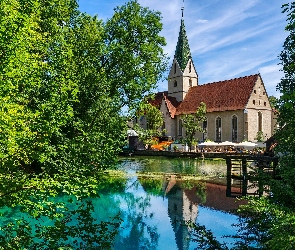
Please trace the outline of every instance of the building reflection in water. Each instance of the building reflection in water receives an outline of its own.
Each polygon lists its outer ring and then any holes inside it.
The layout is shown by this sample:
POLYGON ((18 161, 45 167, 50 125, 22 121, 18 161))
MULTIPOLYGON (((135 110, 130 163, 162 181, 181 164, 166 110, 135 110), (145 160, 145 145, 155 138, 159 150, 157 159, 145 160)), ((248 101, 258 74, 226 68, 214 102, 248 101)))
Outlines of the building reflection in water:
MULTIPOLYGON (((238 201, 235 199, 230 197, 226 197, 226 186, 224 185, 205 182, 200 182, 189 189, 181 188, 181 182, 176 181, 176 177, 172 174, 171 177, 164 183, 163 188, 165 195, 168 199, 168 212, 175 236, 176 243, 179 250, 184 250, 189 249, 189 245, 191 240, 190 235, 190 228, 183 222, 188 221, 196 222, 198 214, 198 206, 200 205, 227 212, 235 211, 239 205, 247 203, 244 201, 238 201)), ((235 190, 234 186, 231 190, 235 190)))

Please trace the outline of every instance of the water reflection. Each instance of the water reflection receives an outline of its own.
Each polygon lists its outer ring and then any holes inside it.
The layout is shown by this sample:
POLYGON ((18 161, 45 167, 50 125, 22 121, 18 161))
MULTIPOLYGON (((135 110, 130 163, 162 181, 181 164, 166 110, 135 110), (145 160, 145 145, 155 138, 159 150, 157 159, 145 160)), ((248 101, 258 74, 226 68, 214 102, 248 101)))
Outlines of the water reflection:
MULTIPOLYGON (((106 177, 99 187, 100 198, 91 199, 94 209, 92 214, 93 220, 98 223, 107 221, 119 214, 122 220, 118 234, 115 239, 114 249, 126 250, 141 249, 177 250, 198 248, 196 244, 192 242, 190 228, 186 227, 185 221, 193 221, 205 226, 212 231, 220 242, 226 241, 229 247, 233 244, 233 239, 225 239, 221 236, 235 234, 235 229, 231 225, 238 222, 238 217, 230 212, 238 208, 238 203, 232 198, 226 197, 226 180, 225 176, 226 168, 224 161, 201 161, 193 159, 168 159, 157 157, 159 158, 145 158, 123 159, 119 167, 128 173, 127 179, 117 175, 106 177), (146 173, 152 173, 148 178, 146 173), (199 180, 206 179, 206 181, 199 180)), ((69 212, 77 210, 77 201, 70 203, 68 196, 60 196, 55 198, 54 202, 64 202, 69 212)), ((0 211, 5 215, 5 221, 0 224, 9 223, 9 221, 25 215, 10 209, 0 211)), ((54 222, 42 217, 43 226, 51 226, 54 222)), ((69 226, 79 224, 77 217, 73 216, 69 226)), ((76 240, 68 238, 67 243, 76 240)), ((31 224, 40 222, 35 219, 31 224)))
MULTIPOLYGON (((127 216, 130 221, 126 220, 129 230, 128 236, 131 236, 131 229, 135 225, 141 225, 140 229, 141 235, 136 234, 136 237, 130 237, 128 242, 125 241, 123 247, 119 236, 118 243, 115 249, 195 249, 197 246, 192 243, 191 238, 190 229, 186 226, 185 221, 197 221, 202 223, 215 233, 217 238, 222 241, 226 241, 222 236, 226 235, 235 234, 235 229, 230 225, 237 222, 238 217, 228 212, 236 210, 239 204, 232 198, 226 197, 226 188, 225 183, 226 179, 217 181, 217 183, 183 179, 177 174, 188 173, 200 176, 220 177, 226 169, 223 163, 215 161, 212 163, 189 160, 182 160, 170 161, 166 164, 167 159, 150 159, 140 160, 135 159, 128 162, 124 162, 123 166, 130 173, 143 173, 149 171, 163 173, 160 179, 159 176, 133 178, 130 186, 125 192, 132 193, 136 202, 125 207, 124 213, 133 216, 127 216), (146 248, 140 243, 144 235, 149 241, 145 243, 148 248, 146 248), (142 205, 137 201, 140 199, 146 199, 146 203, 142 205), (138 218, 138 212, 140 215, 140 221, 134 221, 134 218, 138 218), (218 228, 215 227, 211 225, 218 225, 218 228)), ((226 239, 228 245, 234 242, 232 239, 226 239)))

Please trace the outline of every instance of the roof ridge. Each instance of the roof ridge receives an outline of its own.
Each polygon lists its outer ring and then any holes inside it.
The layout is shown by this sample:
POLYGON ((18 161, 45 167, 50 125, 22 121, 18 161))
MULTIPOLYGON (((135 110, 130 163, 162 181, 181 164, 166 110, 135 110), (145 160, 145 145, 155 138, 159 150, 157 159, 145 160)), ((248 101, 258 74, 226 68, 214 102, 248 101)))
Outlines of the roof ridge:
POLYGON ((231 78, 233 79, 229 79, 217 81, 207 83, 201 84, 200 85, 191 87, 192 88, 196 87, 201 86, 212 84, 216 84, 217 83, 230 81, 239 79, 251 77, 260 75, 258 74, 254 74, 246 76, 231 78))

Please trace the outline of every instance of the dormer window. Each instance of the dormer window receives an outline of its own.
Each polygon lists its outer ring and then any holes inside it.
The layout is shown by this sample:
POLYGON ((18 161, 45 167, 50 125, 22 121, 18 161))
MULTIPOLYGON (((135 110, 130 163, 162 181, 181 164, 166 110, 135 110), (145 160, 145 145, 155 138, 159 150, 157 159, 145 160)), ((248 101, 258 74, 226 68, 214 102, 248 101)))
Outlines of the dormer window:
POLYGON ((175 79, 174 83, 174 87, 177 87, 177 81, 175 79))

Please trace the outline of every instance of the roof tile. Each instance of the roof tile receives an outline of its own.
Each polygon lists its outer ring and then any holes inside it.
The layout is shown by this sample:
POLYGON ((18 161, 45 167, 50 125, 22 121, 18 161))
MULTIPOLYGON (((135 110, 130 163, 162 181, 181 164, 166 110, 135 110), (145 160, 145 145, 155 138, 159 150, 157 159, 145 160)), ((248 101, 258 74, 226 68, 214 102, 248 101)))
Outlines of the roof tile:
POLYGON ((177 115, 187 113, 194 113, 202 102, 206 103, 207 112, 221 111, 234 110, 244 109, 247 104, 256 82, 259 76, 259 74, 252 75, 223 81, 215 82, 197 86, 192 87, 188 92, 183 102, 179 105, 175 114, 177 115))

